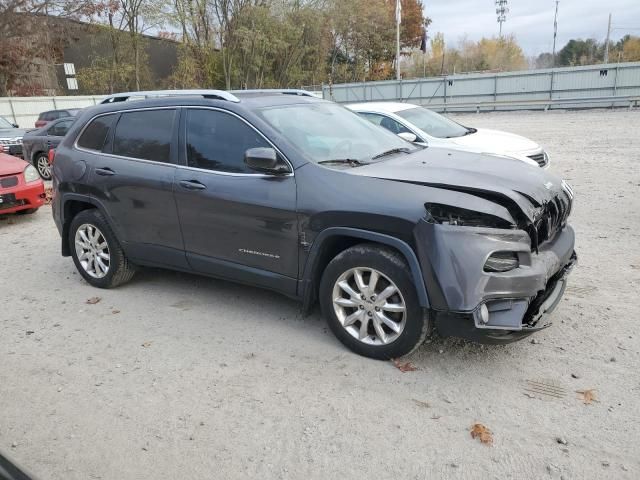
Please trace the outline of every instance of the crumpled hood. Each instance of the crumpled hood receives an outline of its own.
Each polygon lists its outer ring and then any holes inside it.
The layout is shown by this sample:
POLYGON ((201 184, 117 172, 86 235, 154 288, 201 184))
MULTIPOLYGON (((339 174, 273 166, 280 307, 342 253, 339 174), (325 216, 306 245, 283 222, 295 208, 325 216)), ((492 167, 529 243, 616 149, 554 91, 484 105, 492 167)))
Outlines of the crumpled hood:
POLYGON ((482 152, 505 154, 515 154, 539 150, 541 147, 535 142, 519 135, 501 131, 488 129, 478 129, 475 133, 459 137, 449 139, 450 142, 456 145, 482 152))
POLYGON ((538 209, 563 191, 562 180, 544 169, 534 168, 514 158, 441 148, 431 147, 411 154, 401 154, 383 161, 360 167, 350 169, 348 173, 463 192, 488 198, 503 199, 499 203, 504 204, 504 196, 514 202, 531 222, 535 222, 538 209))
POLYGON ((0 153, 0 176, 10 175, 22 173, 29 163, 23 160, 6 154, 0 153))

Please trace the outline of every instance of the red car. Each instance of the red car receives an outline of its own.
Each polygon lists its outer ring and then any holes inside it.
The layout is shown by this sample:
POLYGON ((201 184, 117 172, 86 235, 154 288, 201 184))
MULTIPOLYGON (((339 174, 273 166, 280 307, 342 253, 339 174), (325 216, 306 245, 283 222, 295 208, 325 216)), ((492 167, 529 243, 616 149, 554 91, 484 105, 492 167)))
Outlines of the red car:
POLYGON ((20 212, 26 214, 34 213, 37 209, 43 205, 46 197, 43 183, 37 170, 32 165, 25 161, 15 157, 0 153, 0 214, 4 214, 20 212))

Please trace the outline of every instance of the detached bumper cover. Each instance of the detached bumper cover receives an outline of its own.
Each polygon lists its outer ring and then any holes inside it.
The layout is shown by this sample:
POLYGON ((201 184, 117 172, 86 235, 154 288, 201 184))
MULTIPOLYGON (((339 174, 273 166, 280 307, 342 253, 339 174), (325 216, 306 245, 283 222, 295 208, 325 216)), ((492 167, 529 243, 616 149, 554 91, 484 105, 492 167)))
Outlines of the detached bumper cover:
POLYGON ((415 231, 417 249, 438 331, 445 336, 455 336, 483 342, 503 343, 516 340, 548 326, 547 315, 556 307, 563 295, 567 277, 577 260, 574 249, 575 235, 571 226, 567 225, 550 241, 541 245, 538 253, 532 252, 529 237, 524 231, 481 228, 464 228, 422 222, 415 231), (521 266, 507 272, 484 272, 484 266, 487 259, 493 252, 516 252, 521 266))
POLYGON ((556 308, 563 296, 567 282, 567 277, 577 262, 577 256, 574 252, 569 262, 549 281, 546 289, 542 291, 528 303, 520 299, 498 301, 503 304, 508 303, 502 311, 507 320, 506 324, 495 324, 495 311, 491 312, 489 324, 483 326, 478 318, 477 310, 471 314, 456 312, 436 312, 436 327, 440 335, 458 337, 481 343, 498 344, 509 343, 519 340, 552 325, 548 316, 556 308), (523 302, 526 310, 519 310, 523 302))

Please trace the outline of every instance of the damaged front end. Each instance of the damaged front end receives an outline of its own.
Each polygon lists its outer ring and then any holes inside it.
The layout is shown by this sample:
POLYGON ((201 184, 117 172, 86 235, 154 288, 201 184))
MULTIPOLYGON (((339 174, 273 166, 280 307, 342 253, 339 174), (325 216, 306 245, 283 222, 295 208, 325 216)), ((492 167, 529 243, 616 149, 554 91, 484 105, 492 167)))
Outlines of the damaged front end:
POLYGON ((567 220, 572 208, 573 192, 564 184, 557 192, 550 192, 548 199, 541 202, 516 191, 512 195, 439 185, 439 187, 458 193, 449 204, 425 203, 426 217, 415 229, 416 244, 436 321, 436 326, 442 336, 456 336, 487 343, 504 343, 514 341, 550 325, 547 315, 556 307, 563 295, 567 277, 577 258, 574 249, 575 234, 567 220))

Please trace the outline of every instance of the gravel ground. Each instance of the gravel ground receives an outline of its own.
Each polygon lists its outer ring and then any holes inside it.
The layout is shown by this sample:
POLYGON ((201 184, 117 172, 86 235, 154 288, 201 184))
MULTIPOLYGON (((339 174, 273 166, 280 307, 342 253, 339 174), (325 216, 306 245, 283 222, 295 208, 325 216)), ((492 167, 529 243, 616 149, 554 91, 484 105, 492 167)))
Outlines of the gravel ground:
POLYGON ((302 318, 297 303, 269 292, 185 274, 146 269, 127 285, 109 292, 91 288, 78 277, 71 260, 59 256, 59 238, 47 206, 33 216, 0 219, 0 449, 44 479, 56 479, 365 478, 625 478, 640 479, 640 397, 638 306, 640 276, 640 112, 602 110, 585 112, 505 113, 456 116, 465 124, 513 131, 540 141, 552 154, 552 169, 572 183, 577 195, 572 221, 577 233, 578 267, 573 271, 565 298, 553 315, 556 324, 529 341, 491 348, 452 340, 431 340, 408 358, 418 370, 403 373, 388 362, 372 361, 349 353, 333 337, 318 314, 302 318), (470 428, 478 421, 493 431, 492 447, 471 438, 470 428), (595 399, 588 405, 577 391, 595 390, 595 399), (102 297, 96 305, 85 302, 94 296, 102 297))

